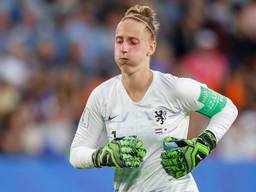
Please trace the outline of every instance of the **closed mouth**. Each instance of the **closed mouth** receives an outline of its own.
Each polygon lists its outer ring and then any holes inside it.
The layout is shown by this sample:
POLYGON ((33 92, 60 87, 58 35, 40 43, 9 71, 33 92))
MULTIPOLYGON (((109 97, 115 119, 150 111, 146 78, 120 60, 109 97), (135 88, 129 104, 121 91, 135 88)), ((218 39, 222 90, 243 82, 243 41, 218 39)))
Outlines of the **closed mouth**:
POLYGON ((126 61, 130 60, 127 58, 120 58, 120 60, 126 61))
POLYGON ((121 58, 119 59, 122 64, 127 64, 130 60, 127 58, 121 58))

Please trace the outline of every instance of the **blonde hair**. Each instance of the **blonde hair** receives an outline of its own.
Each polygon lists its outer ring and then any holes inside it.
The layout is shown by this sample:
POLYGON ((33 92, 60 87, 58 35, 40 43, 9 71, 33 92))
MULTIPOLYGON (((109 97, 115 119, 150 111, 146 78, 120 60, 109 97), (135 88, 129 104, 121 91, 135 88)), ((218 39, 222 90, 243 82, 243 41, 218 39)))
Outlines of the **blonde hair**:
POLYGON ((146 25, 149 29, 151 32, 153 36, 154 39, 156 35, 156 34, 159 29, 160 24, 156 16, 156 12, 148 6, 136 5, 131 7, 126 11, 126 12, 123 18, 124 19, 128 18, 132 18, 140 21, 146 24, 146 25))

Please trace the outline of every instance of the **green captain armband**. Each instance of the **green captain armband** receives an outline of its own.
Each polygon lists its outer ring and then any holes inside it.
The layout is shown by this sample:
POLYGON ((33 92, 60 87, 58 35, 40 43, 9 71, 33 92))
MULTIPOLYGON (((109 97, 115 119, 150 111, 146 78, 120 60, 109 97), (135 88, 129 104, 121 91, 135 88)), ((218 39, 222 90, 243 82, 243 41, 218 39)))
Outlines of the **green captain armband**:
POLYGON ((200 110, 196 111, 197 112, 206 116, 211 117, 213 116, 222 110, 225 106, 227 102, 227 98, 224 96, 212 90, 205 87, 201 86, 201 90, 199 99, 197 100, 204 105, 200 110))

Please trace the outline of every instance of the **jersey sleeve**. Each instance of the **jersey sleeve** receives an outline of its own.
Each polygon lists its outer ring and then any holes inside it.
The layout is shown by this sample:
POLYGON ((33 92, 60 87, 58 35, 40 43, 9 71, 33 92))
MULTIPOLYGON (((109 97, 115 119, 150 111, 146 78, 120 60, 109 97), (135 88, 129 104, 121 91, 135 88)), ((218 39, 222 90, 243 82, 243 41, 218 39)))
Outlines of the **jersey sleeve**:
POLYGON ((70 162, 74 167, 79 168, 89 168, 93 167, 92 158, 91 160, 92 154, 96 148, 103 145, 106 141, 106 134, 103 117, 102 113, 102 109, 104 108, 103 102, 97 90, 94 90, 91 94, 88 100, 85 108, 81 116, 75 136, 71 145, 70 154, 70 162))
POLYGON ((185 112, 188 112, 200 110, 203 106, 203 104, 199 102, 198 101, 198 100, 200 96, 201 87, 205 87, 206 89, 206 85, 200 83, 191 79, 185 78, 178 78, 175 82, 174 87, 172 91, 177 105, 179 109, 185 112))
POLYGON ((211 118, 209 124, 206 129, 214 133, 218 141, 222 138, 222 137, 230 127, 236 118, 238 113, 237 109, 230 99, 210 89, 205 85, 198 82, 194 80, 186 78, 179 78, 176 82, 174 89, 174 93, 177 104, 181 111, 189 112, 194 111, 204 115, 211 118))
POLYGON ((174 92, 176 100, 177 103, 180 109, 186 112, 196 111, 197 112, 209 117, 212 117, 223 109, 227 102, 227 98, 224 96, 210 89, 204 84, 202 84, 194 80, 186 78, 179 78, 176 82, 174 92))

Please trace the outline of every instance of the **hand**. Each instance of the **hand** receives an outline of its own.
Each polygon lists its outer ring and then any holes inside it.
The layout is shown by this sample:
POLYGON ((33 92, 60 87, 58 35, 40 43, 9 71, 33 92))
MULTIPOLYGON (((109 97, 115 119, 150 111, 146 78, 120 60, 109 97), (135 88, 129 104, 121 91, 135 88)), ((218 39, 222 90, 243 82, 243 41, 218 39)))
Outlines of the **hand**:
POLYGON ((192 171, 199 163, 201 161, 208 156, 215 147, 217 142, 216 138, 213 133, 207 130, 201 134, 197 137, 191 140, 183 139, 177 139, 169 136, 165 138, 163 143, 165 152, 161 153, 161 159, 162 159, 161 163, 166 172, 177 179, 186 175, 192 171))
POLYGON ((113 140, 104 147, 98 149, 93 153, 92 157, 95 168, 96 167, 106 166, 122 168, 135 168, 140 167, 142 161, 144 156, 146 155, 146 150, 143 146, 143 142, 140 140, 133 137, 123 137, 121 138, 117 138, 113 140))

